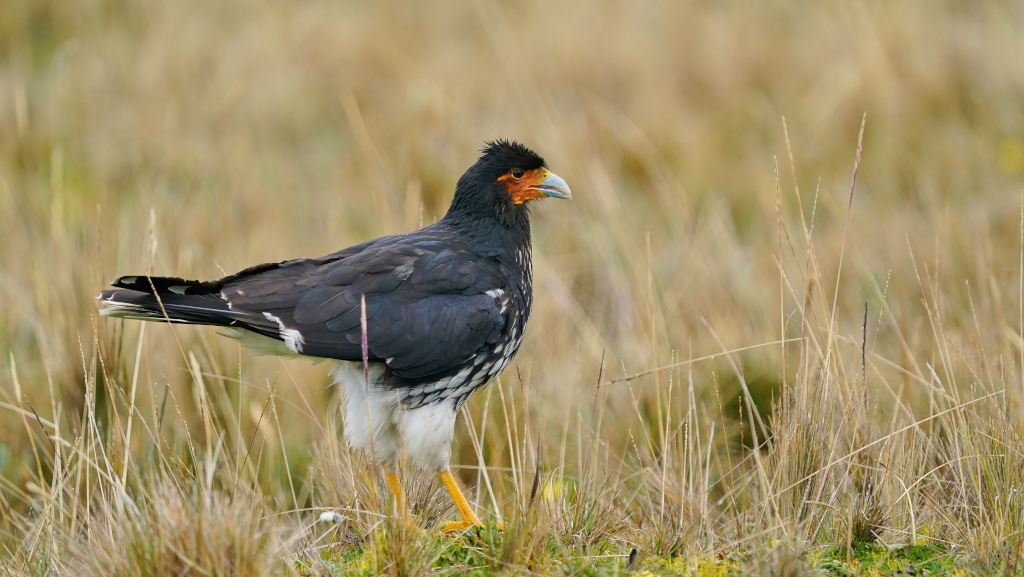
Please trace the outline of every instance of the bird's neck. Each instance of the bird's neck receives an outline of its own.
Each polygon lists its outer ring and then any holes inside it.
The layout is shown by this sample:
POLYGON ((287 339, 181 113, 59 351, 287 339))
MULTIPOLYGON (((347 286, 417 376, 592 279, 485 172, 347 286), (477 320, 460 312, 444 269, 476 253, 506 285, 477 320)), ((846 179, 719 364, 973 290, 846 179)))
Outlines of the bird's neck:
POLYGON ((531 233, 528 211, 518 208, 499 214, 473 215, 448 213, 444 220, 464 237, 482 254, 497 257, 501 260, 504 255, 513 260, 517 254, 525 254, 527 259, 525 265, 529 265, 529 257, 531 246, 531 233))

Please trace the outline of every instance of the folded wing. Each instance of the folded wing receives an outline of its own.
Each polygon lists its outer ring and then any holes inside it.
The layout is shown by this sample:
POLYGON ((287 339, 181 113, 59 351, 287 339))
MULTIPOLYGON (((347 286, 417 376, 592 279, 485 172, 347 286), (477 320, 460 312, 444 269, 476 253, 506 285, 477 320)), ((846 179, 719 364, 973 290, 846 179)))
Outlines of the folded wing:
POLYGON ((451 238, 433 238, 426 229, 419 234, 387 237, 318 259, 302 259, 254 267, 211 283, 154 277, 123 277, 112 284, 119 289, 105 291, 100 297, 108 307, 103 314, 133 318, 238 327, 284 341, 290 350, 308 356, 357 361, 362 358, 361 300, 365 297, 369 359, 386 363, 398 377, 416 379, 453 370, 483 350, 491 350, 498 342, 507 322, 500 302, 491 295, 505 284, 496 262, 452 245, 451 238))

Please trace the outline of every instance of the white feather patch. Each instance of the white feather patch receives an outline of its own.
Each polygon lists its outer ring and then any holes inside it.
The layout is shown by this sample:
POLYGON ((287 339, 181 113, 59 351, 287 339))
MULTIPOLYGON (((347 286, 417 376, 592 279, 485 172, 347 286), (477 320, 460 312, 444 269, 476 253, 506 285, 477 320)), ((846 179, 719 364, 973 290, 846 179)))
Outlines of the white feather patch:
POLYGON ((282 321, 277 317, 264 311, 264 315, 267 319, 275 321, 278 324, 280 337, 288 348, 295 353, 301 353, 304 340, 301 334, 298 330, 286 327, 282 321))
POLYGON ((450 462, 451 452, 450 444, 453 437, 456 414, 450 402, 429 403, 417 408, 405 411, 401 416, 401 427, 406 451, 414 465, 421 469, 437 471, 447 470, 450 462))
POLYGON ((301 354, 288 348, 286 344, 279 340, 265 336, 248 329, 237 327, 224 327, 217 331, 219 335, 238 341, 252 356, 274 356, 290 358, 300 358, 310 360, 316 365, 330 359, 301 354))
POLYGON ((371 364, 369 384, 364 377, 362 362, 339 361, 334 372, 335 381, 342 386, 345 399, 345 436, 351 446, 367 453, 374 452, 377 460, 394 471, 403 452, 409 456, 412 465, 418 468, 436 471, 444 470, 449 466, 456 413, 450 402, 437 402, 409 410, 402 408, 397 391, 385 389, 382 384, 385 367, 379 364, 371 364))
POLYGON ((377 461, 395 471, 400 456, 402 439, 398 427, 399 400, 398 393, 383 390, 379 384, 383 377, 384 367, 378 364, 371 365, 369 373, 370 379, 369 385, 365 379, 361 362, 339 361, 333 373, 334 381, 342 387, 344 396, 345 436, 350 446, 363 451, 368 455, 373 453, 377 461))

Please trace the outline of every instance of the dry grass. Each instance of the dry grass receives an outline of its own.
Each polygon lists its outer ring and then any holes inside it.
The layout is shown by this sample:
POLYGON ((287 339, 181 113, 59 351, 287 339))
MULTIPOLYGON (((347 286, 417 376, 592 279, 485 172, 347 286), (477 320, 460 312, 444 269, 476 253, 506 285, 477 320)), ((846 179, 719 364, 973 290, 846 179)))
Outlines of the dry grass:
MULTIPOLYGON (((665 2, 638 6, 613 2, 420 4, 278 1, 8 0, 0 18, 0 432, 0 574, 293 574, 542 573, 867 571, 866 550, 884 575, 900 567, 879 551, 976 574, 1024 572, 1024 261, 1021 188, 1024 171, 1024 10, 1014 3, 868 2, 848 4, 665 2), (573 202, 541 204, 534 219, 536 309, 515 367, 468 404, 457 429, 457 472, 486 519, 506 524, 454 540, 416 531, 394 517, 388 492, 365 459, 343 446, 337 396, 322 365, 250 357, 211 330, 99 320, 93 296, 115 275, 139 272, 212 278, 257 262, 323 254, 373 236, 411 229, 442 215, 457 178, 486 138, 518 138, 541 152, 574 189, 573 202), (864 110, 868 117, 856 186, 850 182, 864 110), (340 523, 317 522, 323 511, 337 511, 340 523)), ((414 518, 426 528, 454 514, 443 491, 433 479, 405 475, 414 518)))

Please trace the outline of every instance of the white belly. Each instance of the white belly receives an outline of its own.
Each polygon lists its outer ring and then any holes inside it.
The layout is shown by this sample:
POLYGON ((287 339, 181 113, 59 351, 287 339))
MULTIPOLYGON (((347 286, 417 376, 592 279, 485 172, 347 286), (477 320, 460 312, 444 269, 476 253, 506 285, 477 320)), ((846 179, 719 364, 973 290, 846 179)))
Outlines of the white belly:
POLYGON ((448 469, 451 453, 450 444, 453 436, 456 413, 452 403, 446 400, 421 406, 414 409, 402 408, 399 391, 384 389, 380 384, 384 368, 379 365, 371 365, 368 384, 364 376, 362 363, 339 361, 333 373, 335 382, 342 386, 345 403, 345 435, 350 445, 374 456, 376 460, 394 471, 403 455, 408 456, 411 463, 417 468, 439 471, 448 469))

